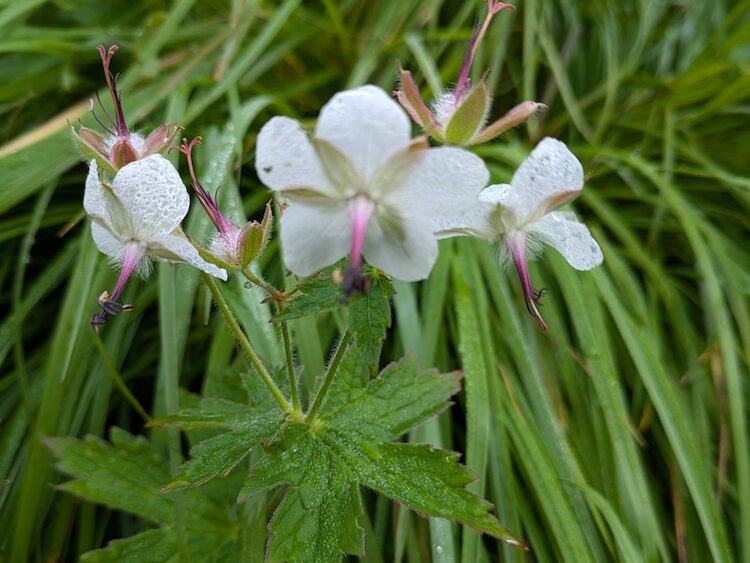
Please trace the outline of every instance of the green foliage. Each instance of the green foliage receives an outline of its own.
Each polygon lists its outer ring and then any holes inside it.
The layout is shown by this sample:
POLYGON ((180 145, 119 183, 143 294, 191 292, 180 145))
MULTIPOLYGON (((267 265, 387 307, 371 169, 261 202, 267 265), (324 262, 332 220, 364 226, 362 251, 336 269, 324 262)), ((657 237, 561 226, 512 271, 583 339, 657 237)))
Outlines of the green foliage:
POLYGON ((352 333, 365 361, 370 368, 371 373, 377 372, 381 349, 387 330, 391 324, 391 310, 390 299, 394 291, 391 281, 384 274, 373 273, 368 290, 358 294, 352 298, 349 304, 349 328, 352 333))
POLYGON ((247 456, 255 445, 270 438, 278 428, 284 414, 275 406, 259 408, 223 400, 204 399, 197 409, 185 409, 176 415, 165 417, 152 422, 151 426, 174 428, 182 430, 211 429, 230 430, 196 443, 191 450, 191 459, 184 463, 179 474, 164 486, 163 490, 167 491, 189 486, 199 485, 216 476, 226 476, 247 456))
POLYGON ((342 261, 336 265, 325 269, 296 286, 296 294, 273 319, 278 322, 296 319, 309 315, 347 306, 349 318, 349 327, 372 373, 377 372, 381 349, 387 330, 391 325, 391 310, 390 299, 394 292, 393 284, 388 277, 374 269, 367 269, 366 273, 369 277, 369 286, 366 291, 360 292, 348 299, 343 294, 340 285, 333 279, 333 272, 342 270, 346 263, 342 261))
POLYGON ((272 535, 270 549, 271 560, 334 561, 339 553, 363 553, 362 532, 356 524, 360 511, 358 486, 363 485, 392 498, 421 513, 457 520, 502 539, 513 539, 489 512, 490 504, 465 490, 465 486, 476 477, 457 463, 458 454, 434 449, 427 445, 395 444, 390 442, 420 422, 444 409, 448 398, 458 390, 458 377, 454 374, 439 374, 433 370, 419 375, 413 356, 389 366, 365 388, 360 385, 366 371, 357 349, 352 346, 337 373, 344 382, 332 388, 329 401, 319 417, 309 424, 293 421, 286 423, 266 450, 266 456, 251 468, 250 476, 241 493, 242 499, 260 490, 285 484, 290 487, 271 521, 272 535))
POLYGON ((457 462, 460 455, 428 446, 392 442, 408 430, 449 406, 448 399, 459 390, 459 374, 420 373, 412 356, 390 365, 367 385, 368 368, 356 346, 349 347, 338 369, 337 379, 319 416, 307 422, 294 415, 284 421, 278 408, 262 410, 222 400, 203 400, 199 408, 184 409, 181 413, 152 422, 154 426, 192 430, 229 430, 196 443, 178 475, 169 481, 169 464, 154 452, 147 441, 114 428, 111 445, 93 436, 84 441, 68 438, 49 439, 50 446, 60 460, 58 468, 75 479, 61 485, 61 489, 88 500, 126 511, 161 525, 159 529, 146 531, 86 555, 90 561, 129 560, 144 550, 149 560, 158 561, 176 547, 175 503, 185 502, 187 546, 191 557, 215 559, 218 555, 231 556, 238 525, 237 516, 196 487, 215 477, 225 477, 260 443, 266 453, 253 466, 239 494, 240 502, 262 490, 284 484, 289 486, 271 521, 271 536, 268 550, 270 561, 338 561, 342 553, 365 554, 359 485, 370 488, 424 514, 457 520, 501 539, 515 541, 489 512, 491 505, 464 488, 477 477, 457 462), (165 493, 189 486, 183 498, 165 493))
POLYGON ((342 260, 336 264, 324 269, 310 277, 303 280, 295 286, 296 292, 290 300, 285 303, 283 310, 274 316, 274 320, 278 322, 293 320, 341 307, 345 305, 345 299, 339 284, 335 283, 333 276, 335 271, 341 271, 345 266, 346 262, 342 260))
POLYGON ((167 561, 173 557, 180 539, 174 524, 175 504, 184 502, 186 518, 184 530, 186 546, 195 560, 222 561, 239 557, 241 544, 237 541, 240 525, 239 514, 232 510, 227 502, 222 503, 207 495, 199 489, 191 490, 178 499, 173 496, 161 494, 160 489, 169 477, 169 463, 156 453, 145 439, 135 437, 115 427, 111 433, 112 445, 96 437, 79 440, 68 438, 51 438, 48 443, 59 460, 58 469, 74 478, 59 487, 63 490, 88 500, 137 515, 158 527, 115 542, 103 549, 87 553, 82 559, 87 562, 122 561, 167 561))

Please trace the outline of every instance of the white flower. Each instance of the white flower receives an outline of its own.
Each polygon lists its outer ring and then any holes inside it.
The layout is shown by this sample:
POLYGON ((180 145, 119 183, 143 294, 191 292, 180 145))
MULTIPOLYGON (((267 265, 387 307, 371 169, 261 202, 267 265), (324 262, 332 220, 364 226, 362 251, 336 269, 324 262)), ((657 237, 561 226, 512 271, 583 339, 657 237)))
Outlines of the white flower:
POLYGON ((526 251, 528 246, 532 253, 540 247, 539 242, 545 243, 555 248, 576 270, 589 270, 601 264, 603 256, 600 248, 585 225, 580 222, 572 212, 552 211, 580 195, 584 183, 582 166, 562 141, 546 137, 537 146, 514 174, 510 184, 491 185, 482 191, 479 197, 479 205, 466 217, 464 226, 456 231, 492 240, 502 240, 504 247, 518 271, 529 311, 538 321, 543 330, 547 328, 537 308, 541 292, 532 289, 526 262, 526 251))
POLYGON ((123 166, 114 177, 111 187, 102 183, 95 159, 91 161, 84 194, 84 208, 92 220, 92 236, 99 250, 110 257, 111 261, 121 266, 121 274, 111 296, 105 294, 100 301, 105 310, 104 314, 95 317, 94 324, 101 324, 108 316, 123 308, 117 302, 130 275, 134 272, 145 276, 148 272, 151 258, 171 262, 185 262, 223 280, 227 279, 227 272, 202 259, 195 248, 181 233, 178 227, 186 215, 189 207, 189 196, 176 169, 168 160, 159 155, 153 155, 123 166))
POLYGON ((439 251, 434 232, 458 227, 461 217, 475 204, 479 193, 489 178, 482 159, 464 150, 456 148, 428 148, 425 139, 411 140, 409 120, 403 110, 380 88, 369 85, 335 95, 322 109, 313 136, 309 136, 296 121, 285 117, 275 117, 262 128, 258 139, 256 168, 263 183, 282 194, 292 202, 281 218, 281 238, 288 268, 298 275, 308 275, 351 253, 351 272, 358 272, 362 255, 371 264, 402 280, 412 281, 427 278, 439 251))

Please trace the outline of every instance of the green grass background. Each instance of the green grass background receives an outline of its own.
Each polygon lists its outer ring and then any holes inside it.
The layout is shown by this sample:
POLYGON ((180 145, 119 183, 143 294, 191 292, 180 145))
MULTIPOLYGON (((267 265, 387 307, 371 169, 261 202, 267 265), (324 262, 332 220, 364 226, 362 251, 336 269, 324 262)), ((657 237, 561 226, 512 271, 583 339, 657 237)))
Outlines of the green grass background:
MULTIPOLYGON (((475 79, 489 68, 496 115, 527 98, 545 102, 550 111, 476 151, 489 163, 493 181, 505 181, 537 140, 548 134, 566 141, 583 163, 589 180, 575 207, 604 248, 605 264, 591 273, 576 273, 551 249, 531 270, 537 285, 550 289, 542 310, 551 330, 543 335, 525 311, 515 275, 499 265, 495 250, 480 240, 447 240, 431 277, 421 285, 398 284, 394 327, 385 346, 384 363, 413 349, 422 365, 465 370, 464 389, 453 408, 409 437, 459 450, 480 479, 471 486, 494 502, 499 519, 532 547, 530 555, 437 520, 427 520, 381 499, 366 495, 368 561, 627 561, 750 561, 750 452, 748 448, 748 370, 750 338, 750 0, 518 0, 516 10, 499 13, 477 57, 475 79)), ((170 445, 162 433, 149 430, 112 381, 115 369, 152 415, 173 411, 178 401, 177 385, 195 392, 217 384, 233 360, 233 342, 194 273, 185 267, 160 267, 150 281, 131 284, 126 297, 136 308, 104 329, 102 355, 88 325, 98 294, 113 283, 115 274, 95 248, 84 222, 59 237, 60 229, 80 214, 85 171, 70 143, 67 122, 91 124, 87 99, 103 85, 96 44, 122 46, 115 60, 129 123, 147 129, 170 119, 204 140, 198 164, 204 181, 233 213, 257 216, 268 196, 252 168, 257 131, 270 116, 285 113, 311 125, 320 107, 335 91, 368 82, 392 89, 398 61, 412 71, 428 96, 455 80, 472 27, 485 11, 482 1, 415 0, 313 1, 0 0, 0 538, 0 561, 76 560, 83 552, 141 529, 136 519, 55 491, 60 479, 43 436, 106 434, 112 424, 149 436, 166 452, 170 445)), ((308 380, 322 371, 340 319, 330 314, 295 324, 299 358, 308 380)), ((235 307, 265 359, 281 360, 256 296, 238 284, 235 307)), ((204 238, 211 230, 197 205, 187 220, 187 232, 204 238)), ((281 282, 276 242, 260 264, 268 279, 281 282)))

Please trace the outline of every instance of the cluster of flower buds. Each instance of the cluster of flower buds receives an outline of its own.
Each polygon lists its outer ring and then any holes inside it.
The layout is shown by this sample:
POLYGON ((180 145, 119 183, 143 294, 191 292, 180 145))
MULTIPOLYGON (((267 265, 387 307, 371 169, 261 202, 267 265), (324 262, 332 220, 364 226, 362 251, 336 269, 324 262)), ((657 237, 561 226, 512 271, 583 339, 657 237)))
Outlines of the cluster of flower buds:
POLYGON ((544 104, 532 101, 525 101, 513 108, 491 124, 486 125, 492 103, 488 87, 484 79, 472 87, 470 77, 470 70, 478 48, 494 16, 503 9, 514 9, 513 5, 493 0, 487 0, 488 10, 485 20, 475 31, 469 43, 455 88, 451 91, 444 92, 437 96, 430 107, 423 99, 410 71, 399 69, 399 85, 395 93, 398 101, 416 123, 430 136, 439 142, 453 145, 468 146, 488 142, 504 132, 521 124, 537 112, 545 108, 544 104))

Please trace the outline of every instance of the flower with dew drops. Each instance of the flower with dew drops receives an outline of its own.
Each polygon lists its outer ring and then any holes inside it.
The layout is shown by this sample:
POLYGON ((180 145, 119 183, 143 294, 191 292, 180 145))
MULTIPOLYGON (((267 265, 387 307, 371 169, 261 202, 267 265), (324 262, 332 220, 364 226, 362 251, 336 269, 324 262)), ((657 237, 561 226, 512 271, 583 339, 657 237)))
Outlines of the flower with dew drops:
POLYGON ((179 149, 186 157, 191 178, 191 185, 199 201, 218 231, 212 240, 209 248, 212 255, 220 260, 221 264, 229 268, 246 268, 250 262, 259 256, 265 248, 270 238, 270 234, 273 218, 270 202, 266 206, 263 218, 260 223, 253 221, 249 222, 242 228, 229 221, 220 210, 216 202, 199 181, 195 172, 192 154, 195 146, 201 143, 201 138, 197 137, 188 143, 185 138, 179 149))
POLYGON ((399 69, 399 83, 396 93, 397 99, 415 122, 429 135, 439 142, 464 146, 474 145, 490 141, 505 131, 519 125, 540 110, 545 108, 544 104, 527 100, 513 108, 494 122, 485 127, 491 104, 491 97, 484 79, 472 88, 469 74, 477 50, 494 16, 503 9, 514 9, 513 5, 493 0, 487 0, 488 11, 484 21, 476 30, 469 42, 466 54, 454 89, 438 95, 430 108, 423 100, 410 71, 399 69))
POLYGON ((109 256, 111 261, 121 267, 119 278, 111 295, 105 291, 98 300, 104 311, 93 316, 92 325, 95 329, 113 315, 129 307, 118 302, 129 278, 134 273, 144 276, 148 275, 151 259, 173 262, 184 262, 223 280, 227 279, 226 271, 203 260, 193 245, 183 236, 179 227, 189 209, 189 197, 178 172, 170 162, 160 155, 153 155, 123 166, 114 177, 111 186, 102 181, 96 161, 91 161, 84 194, 84 208, 92 221, 91 226, 94 242, 101 252, 109 256))
POLYGON ((281 240, 288 269, 299 275, 308 275, 350 254, 350 265, 344 276, 344 291, 349 294, 365 285, 359 271, 363 257, 372 265, 402 280, 413 281, 428 277, 438 253, 436 231, 458 227, 458 220, 475 205, 479 193, 488 180, 488 171, 480 158, 462 149, 452 147, 428 148, 425 139, 411 139, 409 120, 403 110, 380 88, 369 85, 337 94, 322 108, 314 133, 309 136, 297 121, 284 117, 275 117, 264 126, 257 139, 256 168, 262 182, 292 201, 281 217, 281 240))
POLYGON ((91 102, 91 110, 97 122, 106 132, 105 136, 85 127, 81 127, 79 131, 72 130, 74 143, 86 160, 96 159, 100 167, 112 173, 131 162, 158 153, 163 153, 170 147, 179 128, 169 124, 162 124, 146 137, 129 130, 126 123, 119 92, 116 85, 116 77, 110 69, 112 59, 118 48, 115 44, 107 50, 101 45, 97 47, 102 61, 106 83, 113 102, 114 117, 106 111, 97 94, 97 99, 104 115, 104 121, 96 115, 93 98, 91 102))
POLYGON ((589 270, 601 264, 603 256, 599 246, 586 226, 577 219, 574 213, 553 210, 578 197, 583 187, 584 180, 582 165, 563 142, 552 138, 544 138, 514 174, 510 184, 491 185, 480 193, 478 206, 466 217, 465 226, 455 231, 492 240, 501 240, 505 251, 517 270, 524 293, 527 308, 543 330, 548 328, 538 309, 542 292, 532 288, 527 265, 527 249, 531 255, 544 243, 554 247, 576 270, 589 270))

